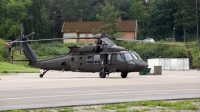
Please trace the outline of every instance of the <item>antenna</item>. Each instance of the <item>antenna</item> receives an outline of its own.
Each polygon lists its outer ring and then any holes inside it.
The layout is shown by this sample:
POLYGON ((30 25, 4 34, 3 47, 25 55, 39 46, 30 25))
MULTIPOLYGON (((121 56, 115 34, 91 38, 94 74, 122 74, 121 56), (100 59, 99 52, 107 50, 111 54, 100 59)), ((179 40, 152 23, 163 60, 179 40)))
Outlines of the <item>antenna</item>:
POLYGON ((82 12, 85 10, 77 10, 81 12, 81 19, 82 17, 82 12))

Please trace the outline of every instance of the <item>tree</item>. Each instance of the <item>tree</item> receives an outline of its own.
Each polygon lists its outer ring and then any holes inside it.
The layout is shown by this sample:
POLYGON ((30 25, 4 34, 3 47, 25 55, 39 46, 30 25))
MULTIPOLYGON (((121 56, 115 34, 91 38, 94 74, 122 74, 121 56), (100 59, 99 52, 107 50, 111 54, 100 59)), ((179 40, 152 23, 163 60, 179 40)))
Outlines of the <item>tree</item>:
POLYGON ((120 29, 118 25, 117 16, 119 15, 119 11, 116 11, 114 6, 109 3, 106 2, 105 5, 106 6, 100 5, 102 12, 101 14, 97 14, 96 16, 98 20, 100 20, 103 24, 103 26, 99 27, 99 29, 95 31, 96 30, 93 30, 93 34, 97 33, 101 33, 101 35, 108 35, 112 36, 116 33, 120 31, 120 29))
POLYGON ((44 38, 49 38, 54 36, 50 33, 51 31, 51 27, 53 23, 52 19, 49 17, 55 12, 51 12, 52 0, 32 0, 32 4, 33 3, 29 8, 27 12, 27 16, 23 20, 25 32, 25 34, 28 34, 33 31, 36 32, 35 39, 44 38))
POLYGON ((129 18, 133 20, 135 20, 142 21, 143 15, 143 2, 142 1, 130 0, 131 1, 131 5, 129 11, 129 18))
POLYGON ((190 2, 191 4, 191 0, 176 0, 176 2, 178 6, 178 10, 175 14, 174 12, 174 19, 175 17, 174 23, 177 28, 182 28, 183 32, 184 42, 186 41, 185 38, 186 40, 185 35, 186 37, 186 31, 195 26, 195 12, 193 7, 191 7, 190 2))
POLYGON ((175 8, 176 6, 176 2, 175 4, 174 0, 152 0, 148 2, 150 2, 149 11, 149 21, 148 26, 150 31, 149 34, 154 36, 154 38, 156 34, 159 38, 157 39, 164 39, 164 37, 169 35, 170 31, 171 33, 174 26, 173 23, 174 19, 173 15, 176 10, 175 8))
POLYGON ((0 38, 7 39, 11 39, 11 38, 12 36, 14 40, 15 38, 20 36, 20 23, 24 18, 26 14, 27 8, 32 4, 31 0, 0 0, 0 19, 0 38))

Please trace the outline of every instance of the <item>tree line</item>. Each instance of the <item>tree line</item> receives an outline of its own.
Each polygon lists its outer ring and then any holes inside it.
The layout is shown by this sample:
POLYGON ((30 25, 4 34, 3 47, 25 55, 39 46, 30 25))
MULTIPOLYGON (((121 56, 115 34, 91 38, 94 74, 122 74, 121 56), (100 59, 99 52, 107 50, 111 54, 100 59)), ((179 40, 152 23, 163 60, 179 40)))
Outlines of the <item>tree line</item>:
MULTIPOLYGON (((199 27, 198 22, 199 20, 200 0, 0 0, 0 38, 5 39, 17 39, 20 35, 20 24, 23 23, 24 29, 24 35, 28 34, 32 32, 36 32, 34 39, 51 38, 55 37, 60 38, 62 37, 61 30, 64 21, 68 22, 77 21, 80 17, 84 21, 104 21, 106 17, 107 19, 115 17, 116 20, 119 16, 124 20, 137 20, 138 22, 139 33, 137 38, 142 39, 150 37, 156 40, 161 40, 167 38, 174 38, 178 41, 184 41, 196 40, 199 36, 199 27), (113 16, 109 15, 103 15, 103 12, 108 11, 110 6, 114 12, 113 16)), ((117 27, 112 27, 113 31, 119 31, 119 29, 114 29, 117 27)))

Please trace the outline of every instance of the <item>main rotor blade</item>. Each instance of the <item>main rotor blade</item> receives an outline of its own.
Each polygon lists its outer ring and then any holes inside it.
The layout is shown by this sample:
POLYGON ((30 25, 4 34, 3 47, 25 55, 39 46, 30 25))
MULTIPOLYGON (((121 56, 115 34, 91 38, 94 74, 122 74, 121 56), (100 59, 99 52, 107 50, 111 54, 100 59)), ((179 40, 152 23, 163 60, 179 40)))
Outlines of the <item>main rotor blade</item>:
POLYGON ((16 41, 11 41, 15 43, 18 42, 31 42, 44 41, 48 41, 57 40, 61 40, 74 39, 98 39, 96 38, 92 37, 94 38, 58 38, 44 39, 33 40, 19 41, 14 40, 16 41))
POLYGON ((25 36, 20 37, 20 38, 10 42, 7 43, 11 45, 14 43, 20 42, 24 42, 25 41, 20 41, 24 38, 28 38, 36 34, 34 33, 36 32, 33 32, 25 36))

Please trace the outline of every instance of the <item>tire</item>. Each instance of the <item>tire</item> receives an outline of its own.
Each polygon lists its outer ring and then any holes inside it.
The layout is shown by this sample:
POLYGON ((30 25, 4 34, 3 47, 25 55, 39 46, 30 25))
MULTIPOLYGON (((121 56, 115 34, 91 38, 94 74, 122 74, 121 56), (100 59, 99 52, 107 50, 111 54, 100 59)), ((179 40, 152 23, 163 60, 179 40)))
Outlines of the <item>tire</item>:
POLYGON ((106 72, 102 70, 101 70, 99 74, 100 79, 101 78, 105 78, 106 76, 106 72))
POLYGON ((122 78, 126 78, 128 74, 127 72, 121 72, 121 76, 122 78))
POLYGON ((43 74, 40 74, 40 78, 43 78, 43 74))

